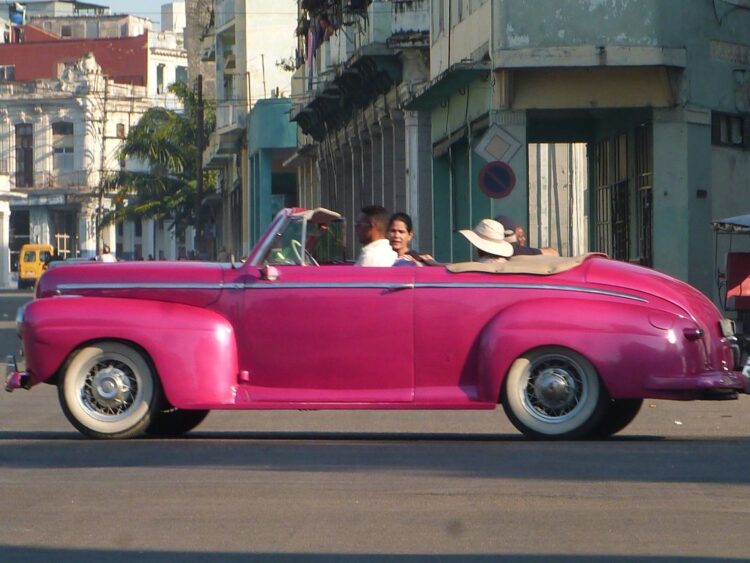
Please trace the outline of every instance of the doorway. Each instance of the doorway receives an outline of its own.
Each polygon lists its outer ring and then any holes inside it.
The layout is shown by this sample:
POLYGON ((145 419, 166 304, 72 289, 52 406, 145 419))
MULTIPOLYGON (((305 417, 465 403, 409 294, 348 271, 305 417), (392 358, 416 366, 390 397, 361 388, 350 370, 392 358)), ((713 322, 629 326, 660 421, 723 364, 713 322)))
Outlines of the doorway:
POLYGON ((533 247, 551 247, 557 249, 562 256, 575 256, 589 252, 589 239, 590 217, 588 201, 588 163, 586 143, 530 143, 528 147, 529 209, 529 230, 527 234, 528 244, 533 247))

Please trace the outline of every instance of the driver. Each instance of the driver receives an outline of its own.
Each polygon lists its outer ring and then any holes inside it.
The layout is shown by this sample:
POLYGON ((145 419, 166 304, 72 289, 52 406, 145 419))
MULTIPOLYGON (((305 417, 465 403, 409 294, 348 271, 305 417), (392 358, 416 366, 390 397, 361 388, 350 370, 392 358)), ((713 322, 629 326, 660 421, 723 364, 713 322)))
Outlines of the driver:
POLYGON ((359 256, 355 264, 356 266, 379 267, 391 267, 398 258, 397 253, 392 249, 389 241, 386 237, 389 217, 385 208, 378 205, 371 205, 362 208, 356 223, 356 234, 362 246, 359 256))

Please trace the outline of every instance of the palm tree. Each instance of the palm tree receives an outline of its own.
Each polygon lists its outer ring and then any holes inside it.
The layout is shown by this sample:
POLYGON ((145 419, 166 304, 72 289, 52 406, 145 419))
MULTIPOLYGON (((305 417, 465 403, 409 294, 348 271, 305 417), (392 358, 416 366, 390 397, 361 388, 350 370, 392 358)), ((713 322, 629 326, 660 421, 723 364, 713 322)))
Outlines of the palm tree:
MULTIPOLYGON (((198 211, 203 207, 197 201, 197 184, 199 117, 199 106, 197 95, 183 83, 177 82, 168 87, 182 103, 183 111, 176 111, 158 107, 150 108, 130 130, 121 148, 121 157, 135 158, 149 164, 149 172, 141 172, 122 170, 109 177, 104 187, 105 191, 116 192, 118 205, 104 216, 103 224, 144 219, 156 219, 169 218, 177 234, 183 234, 185 227, 199 225, 198 211)), ((204 102, 203 139, 207 138, 215 123, 215 112, 213 106, 204 102)), ((208 195, 215 190, 215 177, 211 172, 203 171, 203 196, 208 195)))

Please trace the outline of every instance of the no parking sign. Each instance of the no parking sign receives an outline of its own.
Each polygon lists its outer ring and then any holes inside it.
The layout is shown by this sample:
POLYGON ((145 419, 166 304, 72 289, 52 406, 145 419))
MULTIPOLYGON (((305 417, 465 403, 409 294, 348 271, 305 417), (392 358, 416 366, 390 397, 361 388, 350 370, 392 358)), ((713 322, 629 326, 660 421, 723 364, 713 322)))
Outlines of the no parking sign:
POLYGON ((511 166, 505 162, 500 161, 497 161, 486 164, 482 168, 479 175, 479 185, 482 191, 489 197, 495 199, 503 198, 509 195, 516 185, 516 176, 511 166))

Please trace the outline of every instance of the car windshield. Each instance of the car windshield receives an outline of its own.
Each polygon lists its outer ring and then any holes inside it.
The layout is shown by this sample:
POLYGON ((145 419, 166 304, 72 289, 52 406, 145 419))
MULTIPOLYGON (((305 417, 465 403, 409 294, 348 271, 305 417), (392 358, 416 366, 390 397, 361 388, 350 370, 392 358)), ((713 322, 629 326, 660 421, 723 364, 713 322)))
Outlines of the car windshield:
POLYGON ((344 222, 339 220, 322 223, 307 221, 302 217, 291 217, 284 229, 276 233, 276 237, 266 256, 265 263, 273 265, 295 265, 312 263, 311 257, 319 264, 343 263, 345 259, 345 253, 344 222), (303 236, 307 237, 303 247, 303 236))

